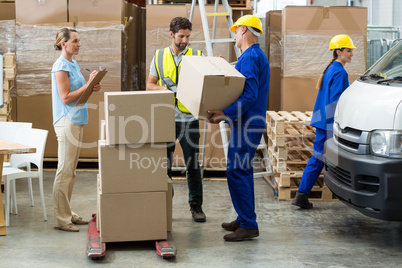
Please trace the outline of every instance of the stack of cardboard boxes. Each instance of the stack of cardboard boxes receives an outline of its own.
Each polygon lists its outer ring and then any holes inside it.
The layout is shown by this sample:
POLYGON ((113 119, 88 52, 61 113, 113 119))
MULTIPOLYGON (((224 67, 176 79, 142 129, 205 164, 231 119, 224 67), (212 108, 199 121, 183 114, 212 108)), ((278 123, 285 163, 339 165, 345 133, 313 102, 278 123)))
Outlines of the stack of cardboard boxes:
POLYGON ((281 11, 268 11, 266 18, 266 47, 271 69, 271 78, 268 109, 276 111, 309 111, 313 110, 317 92, 316 86, 318 79, 332 59, 332 53, 329 49, 329 43, 332 37, 339 34, 346 34, 351 37, 356 47, 352 63, 346 64, 345 68, 349 75, 350 82, 352 82, 365 72, 366 68, 367 26, 367 7, 333 7, 311 6, 287 6, 281 11))
MULTIPOLYGON (((52 65, 60 55, 60 51, 56 51, 53 46, 57 31, 63 27, 75 27, 79 33, 81 44, 80 54, 75 57, 85 78, 89 78, 89 73, 83 69, 99 70, 99 67, 107 68, 108 73, 102 81, 102 91, 121 91, 121 82, 122 78, 121 65, 122 48, 120 40, 122 39, 122 10, 123 0, 48 0, 44 1, 16 0, 15 5, 15 18, 17 25, 14 29, 18 36, 16 48, 17 75, 16 79, 17 93, 15 109, 17 116, 15 120, 23 122, 32 122, 34 127, 49 130, 49 134, 45 154, 45 158, 57 157, 57 141, 52 124, 51 75, 52 65)), ((93 145, 86 146, 81 150, 80 157, 97 157, 97 141, 99 137, 99 108, 103 102, 103 93, 94 93, 89 100, 89 123, 83 127, 85 132, 83 143, 93 145)))
POLYGON ((174 117, 174 93, 166 91, 151 92, 145 91, 135 92, 111 92, 105 93, 105 125, 101 136, 106 138, 99 141, 98 213, 97 220, 98 228, 102 242, 133 241, 166 239, 168 231, 172 230, 172 185, 167 176, 167 155, 166 144, 175 140, 174 117))

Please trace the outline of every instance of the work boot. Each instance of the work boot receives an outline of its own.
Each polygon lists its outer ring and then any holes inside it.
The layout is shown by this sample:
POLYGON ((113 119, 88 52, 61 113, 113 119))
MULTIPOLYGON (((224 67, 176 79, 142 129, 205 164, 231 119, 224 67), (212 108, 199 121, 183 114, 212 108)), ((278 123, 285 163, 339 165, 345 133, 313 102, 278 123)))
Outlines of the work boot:
POLYGON ((206 216, 202 209, 201 205, 197 203, 194 203, 190 205, 190 210, 192 214, 192 216, 195 222, 205 222, 206 220, 206 216))
POLYGON ((294 199, 291 204, 299 207, 305 209, 311 209, 313 208, 313 204, 309 202, 307 194, 299 191, 298 190, 294 199))
POLYGON ((89 221, 83 220, 80 216, 78 219, 74 220, 73 221, 74 224, 79 225, 84 225, 89 223, 89 221))
POLYGON ((236 231, 239 227, 238 223, 235 221, 231 221, 233 222, 227 223, 225 222, 221 224, 222 228, 228 231, 232 231, 232 232, 236 231))
POLYGON ((259 230, 257 229, 245 229, 241 227, 240 227, 236 229, 236 231, 230 234, 228 234, 224 236, 224 240, 227 241, 231 242, 247 240, 253 238, 258 237, 259 235, 259 230))
POLYGON ((79 232, 79 228, 72 223, 70 223, 66 225, 61 227, 57 227, 57 229, 70 232, 79 232))

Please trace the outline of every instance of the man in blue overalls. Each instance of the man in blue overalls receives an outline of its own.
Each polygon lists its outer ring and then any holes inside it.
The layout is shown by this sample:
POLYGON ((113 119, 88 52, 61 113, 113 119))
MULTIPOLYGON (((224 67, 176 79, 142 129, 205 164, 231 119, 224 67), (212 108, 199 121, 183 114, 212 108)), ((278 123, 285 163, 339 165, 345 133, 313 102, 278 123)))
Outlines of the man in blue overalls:
POLYGON ((227 177, 228 185, 233 205, 238 215, 237 219, 229 223, 222 223, 222 227, 227 230, 234 232, 224 236, 225 241, 240 241, 260 236, 256 219, 254 191, 254 183, 252 162, 257 148, 260 143, 266 123, 266 111, 270 77, 270 67, 266 56, 257 42, 257 37, 263 32, 260 20, 255 16, 247 15, 238 19, 231 29, 236 34, 235 38, 236 46, 240 48, 242 52, 236 65, 236 69, 246 77, 243 93, 238 100, 222 111, 208 111, 213 115, 208 122, 213 123, 218 123, 223 120, 229 121, 231 133, 230 135, 227 162, 227 177))

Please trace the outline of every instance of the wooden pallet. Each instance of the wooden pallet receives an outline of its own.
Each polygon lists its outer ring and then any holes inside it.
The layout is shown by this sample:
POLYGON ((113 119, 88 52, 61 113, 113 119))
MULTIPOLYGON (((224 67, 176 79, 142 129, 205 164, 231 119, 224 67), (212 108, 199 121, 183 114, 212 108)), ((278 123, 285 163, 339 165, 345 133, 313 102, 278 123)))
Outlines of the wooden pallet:
POLYGON ((291 151, 287 151, 287 158, 285 159, 277 158, 277 155, 271 153, 270 156, 270 161, 273 168, 275 172, 279 172, 295 170, 304 170, 305 167, 310 158, 313 156, 313 152, 306 150, 289 150, 291 151))
POLYGON ((0 115, 8 115, 10 112, 12 107, 10 106, 12 106, 12 102, 8 103, 3 104, 3 106, 4 107, 0 108, 0 115))
MULTIPOLYGON (((277 173, 275 174, 275 178, 279 187, 284 188, 298 188, 300 184, 303 173, 304 172, 280 172, 282 173, 277 173)), ((324 186, 325 187, 323 174, 321 174, 317 180, 313 188, 320 188, 324 186)))
POLYGON ((267 111, 266 115, 267 125, 270 128, 277 134, 284 134, 285 129, 285 125, 309 125, 311 121, 312 113, 311 111, 306 112, 294 111, 290 112, 286 111, 267 111))
POLYGON ((5 53, 3 56, 4 61, 3 68, 8 68, 12 67, 11 68, 15 66, 15 53, 5 53))
MULTIPOLYGON (((278 188, 278 194, 279 200, 293 200, 298 189, 301 181, 302 176, 303 172, 292 172, 290 173, 284 173, 276 174, 275 179, 277 180, 278 188)), ((332 201, 337 199, 331 194, 333 193, 329 189, 324 182, 324 178, 323 174, 321 174, 314 185, 309 195, 309 199, 314 201, 332 201)))
POLYGON ((9 113, 5 115, 0 115, 0 122, 10 122, 11 120, 11 113, 9 113))
MULTIPOLYGON (((312 189, 308 197, 310 201, 335 201, 337 200, 327 186, 323 186, 325 187, 312 189)), ((296 194, 298 189, 292 188, 278 188, 278 200, 282 200, 289 201, 293 200, 296 194)))
POLYGON ((11 67, 4 68, 4 79, 14 80, 16 76, 16 66, 14 65, 15 66, 11 67))
POLYGON ((276 145, 273 140, 269 139, 268 140, 268 147, 269 153, 275 155, 275 157, 279 160, 287 160, 288 158, 288 152, 297 151, 307 151, 312 153, 313 151, 313 146, 314 138, 287 138, 285 142, 285 146, 276 146, 276 145))
POLYGON ((14 87, 15 81, 14 79, 6 79, 8 80, 4 80, 3 83, 3 89, 4 91, 8 91, 12 89, 14 87))

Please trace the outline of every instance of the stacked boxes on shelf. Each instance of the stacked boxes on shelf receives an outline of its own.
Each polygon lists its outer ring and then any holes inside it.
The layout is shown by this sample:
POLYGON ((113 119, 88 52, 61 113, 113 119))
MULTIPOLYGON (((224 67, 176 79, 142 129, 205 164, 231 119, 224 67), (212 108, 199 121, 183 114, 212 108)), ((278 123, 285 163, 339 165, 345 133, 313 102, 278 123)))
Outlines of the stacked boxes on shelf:
POLYGON ((175 140, 174 115, 174 92, 160 92, 136 91, 134 92, 106 92, 104 96, 105 102, 105 122, 101 137, 98 148, 99 152, 98 203, 97 222, 102 242, 157 240, 167 238, 167 231, 171 231, 172 207, 172 185, 167 176, 167 165, 166 144, 175 140))
MULTIPOLYGON (((313 144, 315 136, 315 129, 310 124, 312 112, 300 112, 296 111, 290 112, 283 111, 277 112, 271 111, 267 111, 267 122, 268 142, 270 160, 278 185, 278 192, 279 200, 292 200, 297 192, 303 172, 308 161, 313 156, 313 144)), ((322 174, 311 191, 309 198, 313 200, 333 200, 332 194, 328 188, 324 185, 322 174)))
POLYGON ((11 104, 12 106, 11 97, 11 90, 13 89, 15 82, 16 72, 15 57, 15 53, 6 53, 2 55, 4 59, 3 68, 3 104, 2 102, 3 107, 0 106, 0 121, 11 121, 11 104))

